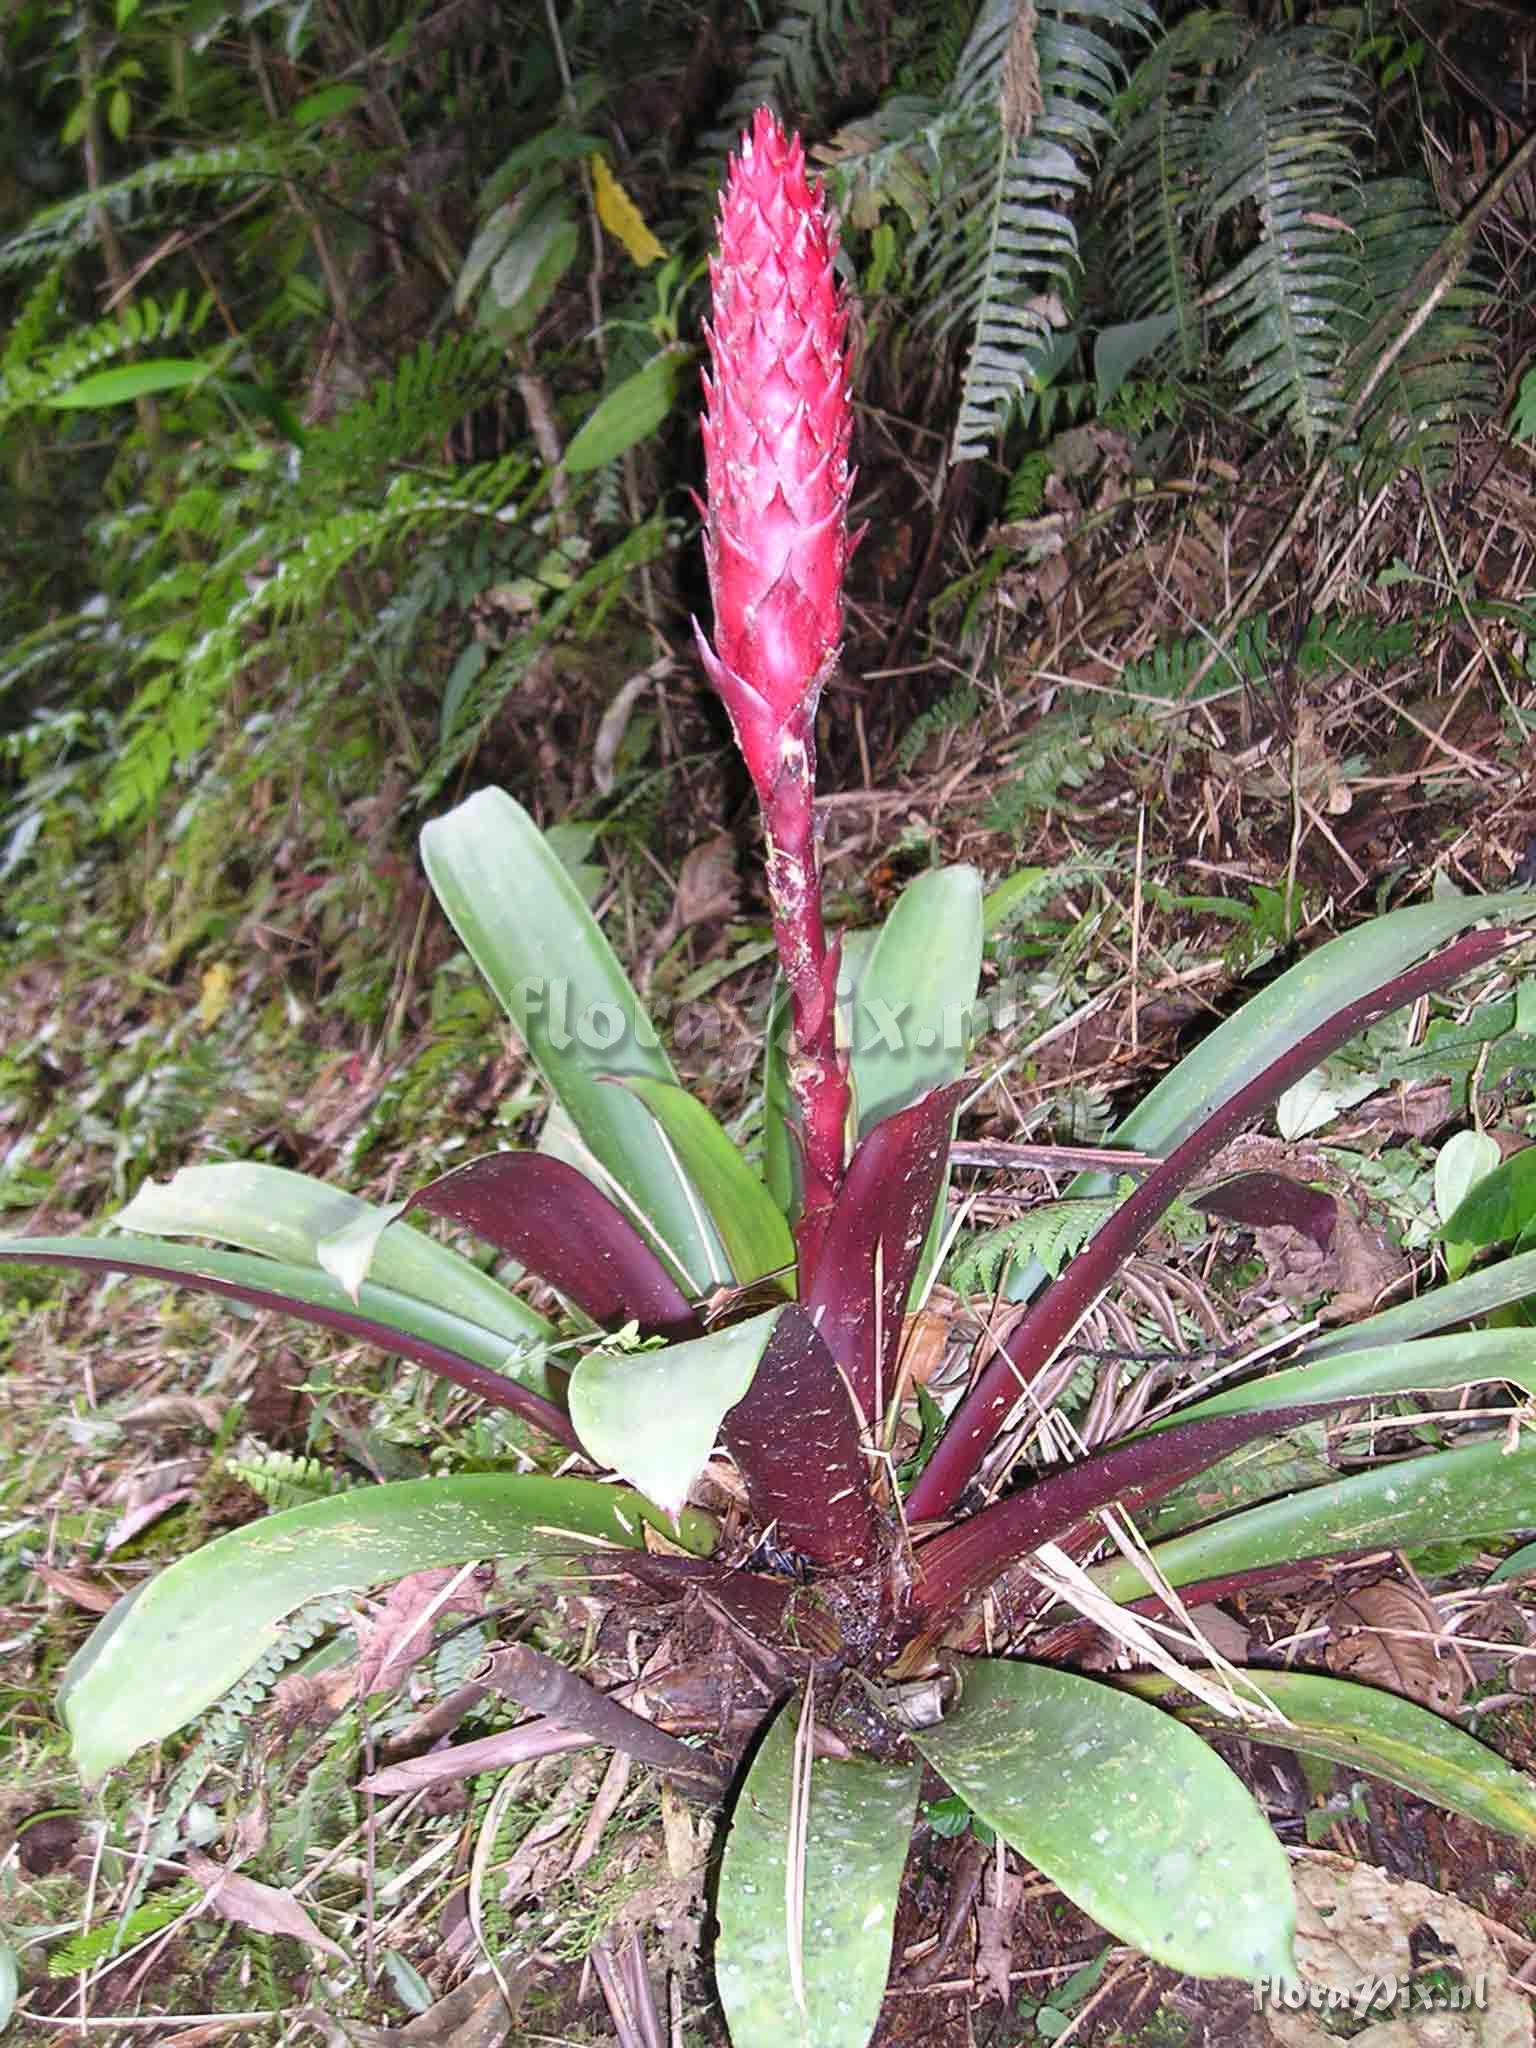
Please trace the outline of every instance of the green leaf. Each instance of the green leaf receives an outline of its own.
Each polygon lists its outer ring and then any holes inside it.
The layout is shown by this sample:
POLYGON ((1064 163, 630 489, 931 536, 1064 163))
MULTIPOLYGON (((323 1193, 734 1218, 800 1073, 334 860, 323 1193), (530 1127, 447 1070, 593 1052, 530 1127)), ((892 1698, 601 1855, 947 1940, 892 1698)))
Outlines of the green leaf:
POLYGON ((1520 1238, 1536 1218, 1536 1147, 1519 1150, 1476 1183, 1445 1220, 1442 1234, 1448 1242, 1479 1247, 1520 1238))
MULTIPOLYGON (((1483 1131, 1468 1130, 1455 1133, 1442 1147, 1436 1159, 1434 1181, 1436 1211, 1441 1220, 1449 1219, 1472 1190, 1498 1168, 1502 1157, 1497 1141, 1483 1131)), ((1445 1238, 1444 1247, 1447 1275, 1453 1281, 1462 1276, 1471 1262, 1475 1245, 1445 1238)))
POLYGON ((130 403, 141 396, 195 385, 216 367, 210 360, 195 359, 149 359, 100 371, 41 401, 51 409, 80 409, 130 403))
POLYGON ((996 1832, 1108 1931, 1177 1970, 1199 1977, 1291 1976, 1294 1906, 1286 1856, 1247 1790, 1213 1751, 1177 1722, 1111 1688, 1049 1667, 997 1660, 964 1660, 962 1698, 940 1725, 911 1734, 918 1751, 996 1832))
POLYGON ((1094 345, 1094 366, 1097 406, 1101 410, 1111 401, 1136 365, 1155 353, 1178 332, 1181 325, 1181 312, 1170 310, 1100 330, 1094 345))
POLYGON ((565 449, 562 467, 578 474, 610 463, 655 431, 672 409, 696 353, 690 348, 675 344, 663 350, 606 395, 593 410, 565 449))
MULTIPOLYGON (((218 1699, 278 1641, 282 1619, 312 1598, 365 1589, 422 1569, 502 1556, 526 1565, 567 1556, 587 1538, 635 1548, 655 1510, 632 1494, 589 1481, 500 1474, 471 1474, 355 1489, 233 1530, 173 1564, 111 1610, 70 1663, 61 1702, 80 1772, 93 1782, 143 1745, 174 1732, 218 1699)), ((696 1544, 705 1534, 706 1517, 689 1517, 682 1540, 696 1544)))
MULTIPOLYGON (((321 1266, 320 1246, 350 1229, 378 1228, 367 1275, 374 1283, 464 1318, 523 1347, 544 1342, 554 1333, 548 1321, 462 1255, 407 1224, 390 1220, 390 1206, 377 1205, 299 1173, 258 1162, 219 1162, 181 1168, 168 1183, 147 1182, 113 1221, 121 1229, 152 1235, 212 1238, 276 1260, 321 1266)), ((543 1380, 535 1359, 530 1368, 543 1380)))
POLYGON ((1536 1293, 1536 1251, 1513 1256, 1351 1326, 1311 1340, 1301 1354, 1306 1361, 1408 1339, 1449 1326, 1468 1322, 1536 1293))
MULTIPOLYGON (((1169 1074, 1114 1131, 1115 1143, 1150 1151, 1167 1152, 1242 1087, 1259 1076, 1276 1058, 1349 1005, 1468 927, 1485 920, 1532 914, 1536 906, 1528 889, 1415 905, 1373 920, 1325 944, 1273 982, 1215 1030, 1169 1074)), ((1072 1184, 1068 1193, 1109 1192, 1109 1187, 1072 1184)))
POLYGON ((888 1974, 896 1904, 916 1807, 920 1771, 916 1766, 818 1759, 811 1766, 803 1871, 804 1918, 798 1930, 804 2005, 799 2006, 791 1964, 786 1885, 797 1714, 793 1703, 779 1713, 757 1752, 737 1800, 724 1853, 717 1905, 716 1977, 734 2048, 865 2048, 877 2022, 888 1974))
POLYGON ((423 830, 420 850, 431 884, 459 937, 521 1034, 551 1091, 608 1180, 599 1183, 619 1196, 683 1284, 696 1296, 730 1280, 729 1264, 697 1195, 657 1136, 648 1110, 626 1090, 601 1085, 605 1076, 676 1081, 676 1075, 634 991, 565 866, 521 806, 503 791, 486 788, 423 830))
POLYGON ((1536 1543, 1523 1546, 1504 1559, 1490 1575, 1487 1583, 1492 1584, 1501 1582, 1536 1571, 1536 1543))
POLYGON ((953 866, 922 874, 906 887, 881 928, 853 987, 849 1028, 851 1072, 861 1139, 881 1120, 963 1075, 975 1024, 972 1012, 979 980, 982 948, 982 899, 978 872, 970 866, 953 866))
POLYGON ((336 117, 349 111, 366 97, 365 88, 354 84, 337 83, 307 96, 294 106, 290 118, 296 127, 309 127, 336 117))
POLYGON ((599 1349, 585 1355, 572 1374, 569 1390, 569 1413, 583 1445, 594 1458, 623 1475, 673 1515, 678 1513, 715 1445, 722 1418, 747 1392, 779 1311, 774 1310, 665 1348, 626 1353, 599 1349))
MULTIPOLYGON (((1154 1546, 1150 1554, 1159 1574, 1176 1586, 1204 1578, 1298 1559, 1456 1539, 1489 1538, 1536 1526, 1536 1442, 1523 1441, 1510 1452, 1501 1431, 1478 1442, 1433 1455, 1394 1462, 1288 1498, 1274 1500, 1154 1546)), ((1113 1600, 1141 1598, 1149 1589, 1143 1574, 1127 1561, 1096 1568, 1092 1575, 1113 1600)))
POLYGON ((1159 1429, 1213 1415, 1250 1412, 1300 1401, 1336 1402, 1492 1381, 1508 1381, 1536 1396, 1536 1329, 1473 1332, 1362 1349, 1271 1373, 1256 1382, 1212 1396, 1153 1425, 1159 1429))
POLYGON ((737 1283, 744 1284, 770 1273, 782 1274, 785 1293, 793 1295, 795 1247, 783 1213, 711 1112, 679 1085, 637 1075, 625 1084, 646 1105, 676 1154, 683 1171, 700 1196, 720 1237, 737 1283))
MULTIPOLYGON (((1367 1772, 1479 1823, 1528 1840, 1536 1840, 1536 1783, 1459 1727, 1398 1694, 1321 1675, 1268 1669, 1251 1673, 1254 1686, 1284 1714, 1290 1726, 1277 1729, 1265 1724, 1253 1730, 1257 1739, 1367 1772)), ((1180 1700, 1174 1710, 1182 1721, 1229 1736, 1234 1726, 1203 1702, 1180 1700)), ((1180 1691, 1176 1681, 1158 1673, 1124 1681, 1141 1697, 1161 1701, 1180 1691)))

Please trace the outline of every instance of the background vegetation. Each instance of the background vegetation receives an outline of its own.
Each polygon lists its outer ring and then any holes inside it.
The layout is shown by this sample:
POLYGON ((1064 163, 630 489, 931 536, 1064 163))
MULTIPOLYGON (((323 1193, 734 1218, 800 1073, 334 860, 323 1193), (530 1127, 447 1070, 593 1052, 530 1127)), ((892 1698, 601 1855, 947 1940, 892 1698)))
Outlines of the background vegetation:
MULTIPOLYGON (((191 1157, 261 1157, 385 1195, 534 1122, 544 1100, 425 895, 413 854, 419 825, 466 788, 501 781, 550 823, 702 1090, 739 1121, 766 987, 767 911, 736 869, 748 809, 690 650, 699 605, 695 399, 714 192, 734 133, 765 98, 801 126, 840 206, 859 351, 859 548, 847 665, 823 712, 830 872, 855 923, 940 858, 1036 869, 990 949, 1021 1064, 983 1103, 973 1138, 1095 1140, 1240 985, 1373 908, 1536 877, 1531 561, 1531 181, 1519 23, 1450 6, 1246 7, 794 0, 778 14, 651 0, 594 9, 384 0, 20 4, 0 32, 0 869, 0 1204, 43 1228, 97 1215, 191 1157)), ((5 1277, 5 1633, 12 1649, 9 1910, 31 2009, 290 2015, 311 1993, 293 1928, 178 1919, 196 1892, 153 1866, 255 1811, 251 1870, 309 1897, 354 1957, 322 2002, 376 2020, 433 2004, 439 1841, 425 1815, 364 1922, 358 1758, 392 1731, 315 1703, 260 1716, 280 1660, 185 1753, 82 1810, 47 1702, 95 1603, 227 1523, 359 1477, 494 1464, 513 1454, 498 1418, 469 1418, 412 1375, 126 1286, 92 1297, 34 1272, 5 1277)), ((1330 1115, 1377 1095, 1365 1124, 1298 1123, 1335 1146, 1397 1256, 1424 1250, 1439 1140, 1468 1120, 1525 1136, 1536 1024, 1516 988, 1340 1063, 1330 1115)), ((649 1796, 622 1804, 533 1909, 537 1820, 560 1799, 582 1841, 596 1784, 524 1784, 490 1819, 494 1854, 528 1863, 513 1916, 529 1953, 575 1958, 667 1905, 682 1928, 698 1911, 649 1796)), ((1295 1301, 1248 1244, 1222 1273, 1238 1322, 1295 1301)), ((546 2038, 584 2038, 572 1971, 539 1981, 546 2038)), ((988 1185, 981 1216, 1006 1224, 1021 1205, 988 1185)))

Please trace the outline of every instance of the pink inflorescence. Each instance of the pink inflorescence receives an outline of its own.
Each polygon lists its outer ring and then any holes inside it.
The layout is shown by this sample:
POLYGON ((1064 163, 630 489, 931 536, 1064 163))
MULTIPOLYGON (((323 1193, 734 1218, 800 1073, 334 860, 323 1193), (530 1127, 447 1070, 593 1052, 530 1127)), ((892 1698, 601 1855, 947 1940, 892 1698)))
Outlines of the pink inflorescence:
POLYGON ((702 647, 707 668, 729 709, 753 777, 773 779, 773 741, 791 720, 803 736, 843 635, 842 583, 849 549, 847 516, 852 480, 848 459, 852 417, 846 347, 847 301, 834 276, 835 241, 820 188, 808 182, 800 138, 786 136, 771 111, 760 109, 731 164, 721 208, 718 255, 712 260, 713 323, 707 330, 713 373, 704 377, 706 409, 702 425, 707 463, 706 551, 715 615, 715 648, 702 647))

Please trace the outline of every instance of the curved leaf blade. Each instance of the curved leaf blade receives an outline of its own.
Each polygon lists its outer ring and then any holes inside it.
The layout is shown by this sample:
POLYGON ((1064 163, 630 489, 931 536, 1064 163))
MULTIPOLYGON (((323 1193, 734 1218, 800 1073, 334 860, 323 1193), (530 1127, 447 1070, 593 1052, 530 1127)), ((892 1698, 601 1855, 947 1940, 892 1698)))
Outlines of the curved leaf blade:
POLYGON ((599 1324, 611 1328, 636 1321, 644 1332, 680 1335, 698 1330, 695 1315, 668 1271, 616 1205, 573 1166, 555 1157, 507 1150, 486 1156, 440 1177, 416 1192, 407 1203, 466 1226, 537 1274, 599 1324))
POLYGON ((906 1306, 948 1172, 950 1134, 962 1086, 956 1082, 885 1116, 859 1143, 836 1198, 804 1301, 834 1358, 847 1374, 866 1422, 876 1426, 891 1395, 906 1306))
MULTIPOLYGON (((1526 1840, 1536 1840, 1536 1782, 1458 1726, 1399 1694, 1323 1675, 1265 1669, 1251 1673, 1256 1688, 1274 1702, 1292 1725, 1278 1729, 1267 1724, 1257 1732, 1262 1741, 1368 1772, 1453 1812, 1526 1840)), ((1125 1684, 1142 1697, 1163 1702, 1176 1695, 1173 1710, 1181 1721, 1216 1733, 1231 1734, 1233 1728, 1207 1705, 1181 1694, 1177 1682, 1158 1673, 1130 1678, 1125 1684)))
POLYGON ((317 1268, 154 1240, 32 1237, 0 1241, 0 1261, 68 1267, 84 1271, 120 1271, 160 1279, 308 1321, 407 1358, 501 1406, 574 1447, 577 1439, 567 1416, 551 1402, 506 1374, 519 1364, 516 1348, 503 1336, 430 1304, 366 1281, 355 1299, 339 1282, 317 1268))
MULTIPOLYGON (((197 1164, 179 1169, 168 1183, 147 1182, 113 1221, 115 1227, 151 1236, 211 1238, 283 1262, 319 1265, 318 1247, 326 1240, 388 1214, 383 1207, 299 1173, 253 1160, 197 1164)), ((377 1284, 432 1304, 506 1336, 509 1342, 548 1339, 553 1333, 547 1320, 462 1255, 403 1223, 383 1223, 370 1257, 369 1276, 377 1284)))
POLYGON ((938 1726, 912 1733, 913 1746, 996 1832, 1106 1929, 1174 1968, 1198 1977, 1272 1978, 1293 1976, 1294 1905, 1286 1856, 1249 1793, 1216 1754, 1180 1723, 1114 1689, 1049 1667, 996 1660, 965 1661, 962 1700, 938 1726))
POLYGON ((1536 1329, 1477 1332, 1357 1349, 1274 1372, 1250 1384, 1220 1392, 1151 1426, 1149 1434, 1164 1431, 1173 1424, 1222 1415, 1257 1412, 1298 1402, 1332 1403, 1493 1381, 1507 1381, 1536 1397, 1536 1329))
POLYGON ((700 1195, 724 1247, 737 1284, 745 1285, 769 1273, 783 1275, 785 1294, 793 1294, 794 1243, 782 1210, 707 1107, 677 1084, 635 1075, 624 1084, 642 1101, 674 1149, 685 1173, 700 1195))
POLYGON ((1536 1251, 1518 1254, 1360 1322, 1312 1339, 1300 1354, 1304 1360, 1314 1360, 1412 1338, 1475 1319, 1536 1293, 1536 1251))
POLYGON ((660 1254, 695 1295, 729 1279, 725 1256, 695 1194, 656 1138, 647 1110, 626 1091, 602 1086, 603 1075, 640 1075, 674 1083, 677 1077, 630 983, 570 874, 523 808, 500 789, 485 789, 423 829, 420 851, 432 888, 461 941, 513 1021, 552 1093, 571 1119, 588 1151, 632 1202, 660 1254))
MULTIPOLYGON (((1536 1442, 1525 1441, 1510 1451, 1501 1432, 1476 1443, 1379 1467, 1293 1496, 1271 1500, 1213 1524, 1181 1534, 1153 1547, 1151 1556, 1161 1574, 1175 1586, 1299 1558, 1332 1556, 1384 1546, 1410 1547, 1440 1540, 1496 1537, 1536 1526, 1536 1442)), ((1139 1570, 1125 1561, 1096 1568, 1092 1577, 1116 1601, 1135 1600, 1149 1590, 1139 1570)))
POLYGON ((817 1760, 811 1766, 803 1868, 803 1922, 796 1929, 804 2007, 797 2000, 786 1892, 796 1730, 800 1717, 793 1702, 780 1712, 762 1742, 738 1797, 724 1854, 717 1906, 716 1978, 735 2048, 865 2048, 876 2025, 887 1979, 897 1899, 916 1807, 920 1773, 916 1766, 817 1760))
MULTIPOLYGON (((146 1742, 158 1740, 189 1722, 236 1683, 279 1640, 282 1619, 313 1598, 364 1589, 430 1567, 504 1556, 528 1565, 570 1553, 576 1538, 637 1548, 656 1511, 635 1495, 589 1481, 502 1474, 472 1474, 363 1487, 247 1524, 180 1559, 112 1609, 70 1663, 61 1700, 77 1763, 85 1778, 95 1781, 146 1742)), ((701 1515, 684 1524, 683 1541, 703 1544, 709 1524, 701 1515)))
POLYGON ((849 1061, 861 1139, 885 1118, 962 1077, 975 1025, 972 1017, 981 969, 983 926, 981 879, 973 866, 955 865, 920 875, 906 887, 880 929, 851 991, 849 1061))
POLYGON ((725 1413, 746 1394, 780 1311, 771 1311, 686 1342, 634 1353, 592 1351, 575 1368, 569 1387, 570 1414, 584 1448, 595 1459, 619 1473, 675 1516, 714 1448, 725 1413))

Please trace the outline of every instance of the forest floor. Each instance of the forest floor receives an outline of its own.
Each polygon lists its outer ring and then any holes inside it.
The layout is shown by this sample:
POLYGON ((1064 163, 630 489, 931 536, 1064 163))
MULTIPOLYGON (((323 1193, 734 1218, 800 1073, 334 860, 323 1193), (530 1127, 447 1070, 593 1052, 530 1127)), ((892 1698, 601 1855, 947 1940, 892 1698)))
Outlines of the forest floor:
MULTIPOLYGON (((850 926, 878 918, 907 878, 941 861, 974 862, 990 889, 1024 866, 1036 872, 988 957, 1014 1018, 977 1057, 1014 1056, 967 1117, 966 1140, 1095 1143, 1197 1036, 1282 966, 1372 913, 1446 889, 1474 895, 1536 880, 1536 510, 1524 448, 1469 432, 1453 480, 1433 496, 1407 479, 1359 508, 1339 483, 1289 536, 1299 477, 1271 452, 1245 469, 1203 443, 1148 497, 1128 495, 1124 443, 1096 428, 1057 455, 1040 516, 988 537, 1009 563, 931 612, 938 647, 903 620, 927 531, 896 515, 863 550, 846 673, 829 688, 822 717, 824 847, 834 915, 850 926), (1215 631, 1283 536, 1281 569, 1237 611, 1231 666, 1198 676, 1215 631)), ((264 1509, 241 1469, 287 1453, 298 1489, 331 1472, 392 1479, 499 1455, 474 1406, 363 1350, 131 1282, 91 1287, 12 1267, 0 1281, 8 1371, 0 1387, 4 1917, 22 1986, 17 2039, 493 2044, 510 2026, 479 1959, 499 1956, 518 2010, 510 2038, 544 2044, 620 2039, 603 1992, 641 1932, 669 2041, 720 2041, 698 1957, 708 1821, 588 1752, 386 1805, 356 1792, 362 1761, 419 1743, 427 1710, 488 1641, 494 1584, 464 1589, 475 1628, 359 1710, 353 1639, 311 1659, 208 1749, 184 1734, 82 1795, 53 1708, 62 1666, 110 1604, 163 1564, 264 1509), (209 1914, 185 1858, 211 1843, 272 1895, 232 1892, 209 1914)), ((317 811, 287 773, 243 781, 132 848, 49 850, 12 890, 0 1072, 0 1193, 18 1229, 59 1231, 97 1221, 143 1180, 199 1158, 257 1155, 389 1200, 454 1161, 535 1132, 540 1086, 476 985, 419 876, 404 768, 377 733, 317 811)), ((1505 1982, 1487 2011, 1262 2012, 1248 1989, 1188 1982, 1111 1943, 1043 1880, 1005 1868, 976 1836, 920 1827, 904 1887, 881 2043, 913 2048, 1071 2040, 1099 2048, 1362 2039, 1372 2048, 1461 2048, 1528 2041, 1536 1958, 1536 1854, 1377 1783, 1234 1740, 1224 1745, 1304 1870, 1385 1872, 1469 1909, 1452 1934, 1410 1911, 1417 1985, 1505 1982)), ((469 781, 502 781, 544 820, 594 821, 605 925, 670 1034, 681 1076, 730 1124, 748 1119, 769 956, 749 811, 679 623, 674 662, 621 723, 604 717, 634 659, 626 645, 555 652, 487 736, 469 781)), ((1233 1233, 1200 1273, 1227 1330, 1353 1312, 1428 1262, 1434 1141, 1464 1123, 1530 1137, 1536 1069, 1482 1053, 1456 1071, 1351 1089, 1314 1136, 1256 1143, 1321 1146, 1360 1223, 1325 1271, 1233 1233)), ((1490 1557, 1463 1552, 1412 1561, 1426 1601, 1496 1648, 1467 1651, 1457 1718, 1519 1765, 1536 1761, 1536 1604, 1523 1582, 1489 1589, 1490 1557)), ((691 1650, 666 1621, 573 1594, 543 1621, 550 1646, 583 1648, 616 1679, 691 1650)), ((1248 1604, 1225 1619, 1248 1642, 1324 1646, 1330 1589, 1248 1604)), ((1019 1212, 1061 1176, 969 1170, 955 1184, 988 1220, 1019 1212)), ((489 1733, 511 1718, 494 1699, 468 1728, 489 1733)))

